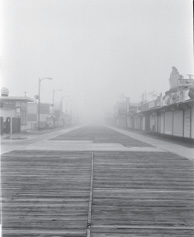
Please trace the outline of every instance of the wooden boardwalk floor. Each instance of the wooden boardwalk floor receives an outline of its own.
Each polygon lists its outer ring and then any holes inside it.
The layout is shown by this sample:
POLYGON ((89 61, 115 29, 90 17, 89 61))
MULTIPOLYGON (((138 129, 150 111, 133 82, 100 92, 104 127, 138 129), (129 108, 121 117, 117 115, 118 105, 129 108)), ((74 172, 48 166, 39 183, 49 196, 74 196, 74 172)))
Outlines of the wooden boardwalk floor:
POLYGON ((91 158, 91 152, 59 152, 35 151, 31 152, 19 151, 15 151, 7 154, 2 157, 2 205, 3 236, 9 237, 20 236, 85 236, 87 223, 88 211, 88 205, 90 186, 91 158))
MULTIPOLYGON (((167 152, 113 151, 74 151, 24 150, 19 150, 4 154, 1 159, 2 212, 3 237, 86 237, 91 193, 93 198, 91 204, 91 237, 190 237, 194 236, 194 166, 193 161, 167 152), (91 190, 91 175, 93 170, 93 186, 91 190), (92 156, 93 158, 93 169, 92 168, 92 156)), ((92 139, 93 141, 102 140, 106 143, 110 141, 120 143, 126 146, 146 146, 146 143, 137 142, 131 138, 120 136, 110 139, 114 132, 108 129, 92 130, 77 130, 79 140, 85 140, 92 139)), ((68 134, 55 138, 62 141, 70 139, 74 140, 76 136, 76 130, 68 134)))
POLYGON ((147 236, 161 236, 165 237, 170 236, 194 236, 194 187, 193 183, 194 177, 192 162, 185 159, 169 153, 152 153, 124 152, 120 153, 114 152, 97 152, 94 157, 94 178, 92 220, 92 237, 98 237, 111 236, 118 237, 122 236, 126 237, 147 236))
POLYGON ((86 127, 80 128, 65 134, 63 134, 51 139, 52 140, 64 140, 62 141, 69 140, 67 141, 76 140, 74 141, 88 140, 92 141, 95 143, 119 143, 123 145, 123 146, 132 147, 149 147, 153 146, 149 144, 135 139, 131 138, 130 137, 113 130, 105 127, 91 127, 90 126, 86 127))

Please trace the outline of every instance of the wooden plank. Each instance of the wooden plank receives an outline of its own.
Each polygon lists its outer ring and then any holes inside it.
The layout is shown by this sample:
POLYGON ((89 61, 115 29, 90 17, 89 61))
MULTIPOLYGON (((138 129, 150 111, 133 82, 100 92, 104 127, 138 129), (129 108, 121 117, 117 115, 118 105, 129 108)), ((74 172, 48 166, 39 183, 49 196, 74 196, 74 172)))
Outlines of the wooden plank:
POLYGON ((162 154, 146 153, 142 155, 138 153, 124 152, 117 154, 113 152, 95 152, 94 169, 94 186, 92 218, 92 236, 113 236, 117 237, 124 236, 182 236, 192 236, 194 233, 193 222, 194 224, 194 205, 193 201, 194 197, 194 173, 193 171, 194 167, 193 162, 171 154, 167 153, 162 154))
POLYGON ((90 187, 91 161, 91 152, 69 152, 65 153, 57 152, 49 152, 48 157, 46 151, 23 152, 19 151, 6 154, 2 158, 2 214, 3 218, 2 223, 2 227, 3 236, 20 236, 24 235, 31 236, 35 235, 48 236, 52 234, 59 236, 86 236, 86 229, 88 217, 88 207, 90 187))
MULTIPOLYGON (((194 163, 182 157, 165 152, 141 152, 113 151, 108 152, 102 151, 94 152, 95 158, 92 166, 91 152, 81 151, 40 151, 36 150, 22 151, 17 150, 6 154, 2 158, 1 166, 2 176, 2 182, 3 236, 10 237, 39 236, 43 237, 86 236, 87 224, 91 224, 89 228, 91 237, 135 237, 140 236, 159 237, 180 236, 189 237, 194 236, 193 224, 194 220, 194 163), (91 167, 93 167, 93 175, 91 176, 91 167), (91 190, 91 180, 93 188, 91 190)), ((146 144, 115 132, 110 129, 88 127, 54 138, 61 140, 90 140, 94 142, 113 143, 119 143, 129 147, 138 146, 148 146, 146 144)))

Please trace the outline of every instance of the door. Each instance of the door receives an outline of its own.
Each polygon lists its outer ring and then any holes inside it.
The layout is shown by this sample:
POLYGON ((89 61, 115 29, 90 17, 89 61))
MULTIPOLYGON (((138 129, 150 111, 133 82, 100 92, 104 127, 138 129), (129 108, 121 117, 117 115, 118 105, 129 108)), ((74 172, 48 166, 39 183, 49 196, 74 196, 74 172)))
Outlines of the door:
POLYGON ((183 111, 181 110, 177 111, 174 111, 173 122, 173 135, 182 137, 183 135, 183 111))
POLYGON ((172 135, 173 125, 172 127, 173 123, 173 112, 171 111, 167 111, 169 112, 165 112, 165 129, 164 130, 165 134, 167 134, 172 135))
POLYGON ((184 112, 184 137, 189 138, 190 138, 191 134, 190 133, 191 129, 190 131, 191 123, 190 119, 191 111, 190 109, 186 109, 184 112))

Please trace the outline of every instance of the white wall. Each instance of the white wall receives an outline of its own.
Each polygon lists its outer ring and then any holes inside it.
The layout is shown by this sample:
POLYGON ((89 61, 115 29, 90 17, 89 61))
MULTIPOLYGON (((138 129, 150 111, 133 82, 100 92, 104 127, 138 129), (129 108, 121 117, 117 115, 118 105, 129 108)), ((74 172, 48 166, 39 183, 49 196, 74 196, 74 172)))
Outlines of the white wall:
POLYGON ((191 137, 190 130, 191 126, 190 121, 191 110, 189 109, 188 109, 184 111, 184 137, 189 138, 191 137))
POLYGON ((173 112, 171 111, 167 111, 169 112, 165 112, 165 131, 164 129, 165 132, 163 133, 167 134, 172 135, 172 131, 173 125, 172 127, 173 123, 173 112))
POLYGON ((37 114, 37 103, 28 103, 27 106, 28 114, 37 114))
POLYGON ((0 116, 4 118, 4 120, 8 117, 15 117, 16 115, 15 109, 0 108, 0 116))
POLYGON ((142 120, 142 130, 145 131, 145 117, 143 117, 142 120))
POLYGON ((164 131, 165 117, 165 113, 161 113, 161 132, 163 135, 164 131))
POLYGON ((177 110, 179 111, 174 111, 173 120, 173 135, 183 137, 183 127, 184 129, 183 122, 183 110, 177 110))

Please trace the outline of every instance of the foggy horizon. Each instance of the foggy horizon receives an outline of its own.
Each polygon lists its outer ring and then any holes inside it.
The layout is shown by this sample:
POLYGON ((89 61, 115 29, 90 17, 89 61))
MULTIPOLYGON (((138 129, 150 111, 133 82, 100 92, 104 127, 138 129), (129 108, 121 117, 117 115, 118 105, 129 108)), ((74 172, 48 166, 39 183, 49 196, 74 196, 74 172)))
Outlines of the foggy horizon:
POLYGON ((140 102, 143 92, 149 94, 152 90, 162 94, 169 89, 169 76, 174 65, 184 77, 188 74, 193 74, 193 55, 192 0, 165 0, 161 1, 149 0, 136 1, 132 0, 109 0, 105 1, 73 0, 47 0, 31 1, 21 0, 15 1, 7 0, 2 2, 2 28, 1 73, 2 87, 8 87, 10 96, 24 96, 25 91, 27 96, 33 98, 38 94, 38 78, 52 77, 52 81, 44 80, 41 84, 41 102, 52 103, 52 96, 53 90, 60 90, 55 95, 56 102, 64 98, 64 104, 67 97, 80 102, 81 107, 91 115, 99 115, 115 104, 120 94, 130 97, 131 102, 140 102))

